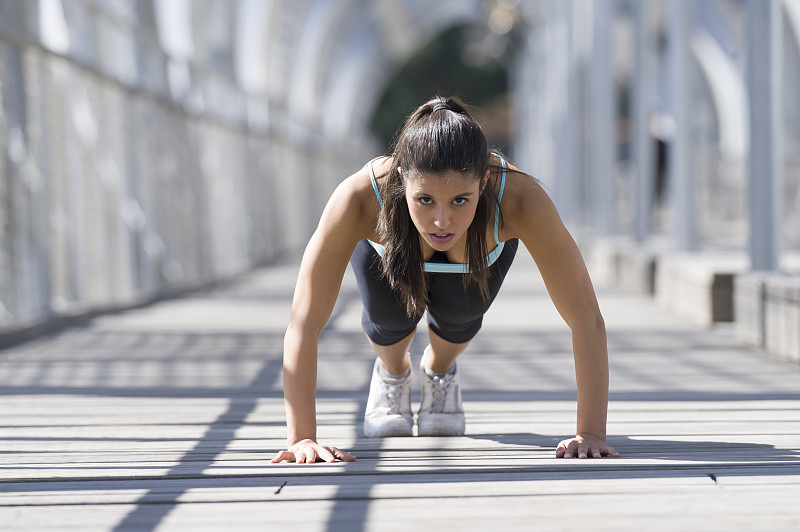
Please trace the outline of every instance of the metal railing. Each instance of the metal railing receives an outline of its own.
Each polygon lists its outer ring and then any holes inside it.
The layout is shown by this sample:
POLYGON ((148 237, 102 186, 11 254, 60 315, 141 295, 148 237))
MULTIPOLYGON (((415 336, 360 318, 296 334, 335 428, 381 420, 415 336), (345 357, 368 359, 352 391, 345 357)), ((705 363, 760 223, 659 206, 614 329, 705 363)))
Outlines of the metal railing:
POLYGON ((267 102, 242 92, 233 81, 219 73, 190 70, 187 91, 178 99, 170 92, 168 80, 169 59, 153 40, 154 27, 121 24, 92 2, 84 7, 93 47, 77 45, 64 52, 45 45, 30 22, 25 4, 0 1, 0 336, 14 334, 68 317, 139 304, 177 291, 208 285, 300 249, 312 231, 326 191, 354 168, 354 151, 324 144, 310 128, 284 117, 267 102), (124 50, 125 65, 115 64, 110 44, 124 50))

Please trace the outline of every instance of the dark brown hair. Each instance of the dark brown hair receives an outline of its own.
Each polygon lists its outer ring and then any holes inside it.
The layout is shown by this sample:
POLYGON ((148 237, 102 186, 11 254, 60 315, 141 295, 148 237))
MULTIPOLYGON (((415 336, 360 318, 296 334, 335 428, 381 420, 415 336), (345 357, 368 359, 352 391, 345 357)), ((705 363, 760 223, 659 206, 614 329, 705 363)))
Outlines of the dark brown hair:
MULTIPOLYGON (((397 168, 401 167, 404 175, 435 174, 453 171, 475 180, 481 180, 489 167, 489 152, 485 135, 468 107, 456 97, 435 97, 421 106, 407 118, 394 146, 394 159, 381 187, 384 200, 378 220, 378 232, 386 248, 382 258, 383 272, 392 287, 400 292, 406 305, 407 314, 411 317, 421 316, 428 303, 427 280, 419 234, 411 219, 405 194, 405 183, 397 168)), ((498 204, 493 185, 502 168, 492 164, 490 180, 481 192, 474 218, 467 231, 466 256, 471 272, 464 276, 464 284, 476 283, 484 298, 488 298, 488 282, 492 270, 486 266, 487 245, 486 238, 487 229, 494 219, 495 209, 498 204)))

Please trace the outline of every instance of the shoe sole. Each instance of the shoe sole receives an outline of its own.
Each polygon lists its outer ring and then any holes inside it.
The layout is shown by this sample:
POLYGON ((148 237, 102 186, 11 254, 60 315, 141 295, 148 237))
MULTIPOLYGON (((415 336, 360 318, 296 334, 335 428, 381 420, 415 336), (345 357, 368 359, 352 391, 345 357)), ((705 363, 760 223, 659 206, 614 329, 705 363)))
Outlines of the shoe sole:
POLYGON ((398 419, 382 423, 381 426, 371 427, 366 420, 363 428, 366 437, 371 438, 396 437, 407 437, 413 435, 413 425, 409 424, 403 417, 398 419))
POLYGON ((445 414, 446 418, 442 419, 436 419, 436 414, 429 414, 423 421, 418 423, 418 432, 419 436, 463 436, 465 433, 465 422, 463 418, 460 420, 454 420, 452 416, 445 414))

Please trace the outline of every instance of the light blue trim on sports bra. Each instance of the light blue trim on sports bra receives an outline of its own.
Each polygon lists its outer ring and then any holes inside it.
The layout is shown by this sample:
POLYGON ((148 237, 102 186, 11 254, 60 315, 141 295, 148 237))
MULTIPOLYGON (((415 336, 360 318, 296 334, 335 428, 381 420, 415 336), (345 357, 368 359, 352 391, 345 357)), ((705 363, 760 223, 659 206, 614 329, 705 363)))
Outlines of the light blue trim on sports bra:
MULTIPOLYGON (((486 261, 487 267, 491 266, 500 256, 504 248, 504 242, 500 242, 499 237, 499 228, 500 206, 506 181, 506 174, 507 164, 504 158, 498 154, 494 153, 500 160, 503 168, 495 215, 494 234, 494 238, 497 245, 492 251, 487 254, 486 261)), ((468 264, 456 263, 424 262, 424 271, 430 273, 458 273, 462 274, 469 273, 470 269, 468 264)), ((366 163, 369 169, 371 181, 380 206, 384 205, 381 197, 372 165, 380 156, 366 163)), ((385 252, 385 246, 367 239, 369 243, 381 257, 385 252)))

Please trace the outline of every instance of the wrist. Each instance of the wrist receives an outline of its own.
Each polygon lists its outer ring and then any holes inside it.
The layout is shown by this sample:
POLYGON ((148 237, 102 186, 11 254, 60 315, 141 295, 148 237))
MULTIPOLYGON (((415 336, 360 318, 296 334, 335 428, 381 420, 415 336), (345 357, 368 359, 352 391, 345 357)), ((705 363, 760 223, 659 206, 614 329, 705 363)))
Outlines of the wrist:
POLYGON ((580 431, 576 434, 583 438, 592 437, 602 441, 605 445, 606 441, 606 436, 605 432, 599 432, 580 431))
POLYGON ((316 436, 300 436, 296 437, 287 437, 287 448, 291 447, 294 445, 305 442, 316 442, 316 436))
POLYGON ((607 436, 606 424, 606 414, 604 412, 600 414, 596 413, 593 415, 586 413, 582 415, 579 414, 576 424, 576 434, 586 434, 605 441, 607 436))

